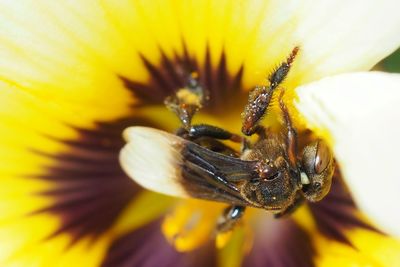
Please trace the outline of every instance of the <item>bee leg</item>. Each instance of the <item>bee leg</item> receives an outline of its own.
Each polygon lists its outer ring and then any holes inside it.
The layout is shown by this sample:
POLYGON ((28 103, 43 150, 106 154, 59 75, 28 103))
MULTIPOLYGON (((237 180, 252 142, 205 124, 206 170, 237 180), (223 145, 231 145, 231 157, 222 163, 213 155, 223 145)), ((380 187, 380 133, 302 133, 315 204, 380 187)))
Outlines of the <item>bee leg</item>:
POLYGON ((287 132, 286 137, 287 153, 291 164, 294 169, 296 169, 297 163, 297 133, 294 127, 293 127, 291 119, 287 108, 283 100, 284 90, 281 90, 281 92, 279 98, 279 102, 280 108, 282 112, 284 122, 287 132))
POLYGON ((245 206, 239 206, 235 205, 229 207, 225 209, 223 213, 219 219, 217 223, 217 230, 219 233, 223 232, 227 232, 233 230, 235 226, 239 223, 243 215, 245 210, 245 206))
POLYGON ((206 124, 197 124, 199 125, 194 125, 190 127, 188 133, 191 138, 196 138, 205 136, 223 140, 230 140, 238 143, 242 142, 244 138, 238 135, 218 127, 206 124))
POLYGON ((181 127, 177 129, 175 133, 178 136, 188 140, 192 140, 191 139, 189 136, 188 131, 185 127, 181 127))
POLYGON ((290 205, 284 210, 278 213, 274 214, 274 218, 279 219, 277 218, 282 218, 286 217, 294 212, 297 208, 301 206, 301 205, 304 201, 304 197, 300 194, 297 194, 295 199, 293 203, 290 205))
POLYGON ((184 127, 179 128, 176 132, 176 135, 191 141, 195 140, 201 137, 209 137, 222 140, 229 140, 236 143, 242 143, 242 151, 249 148, 250 144, 247 139, 239 135, 230 132, 222 128, 206 124, 200 124, 191 126, 187 129, 184 127))
POLYGON ((241 145, 241 152, 242 154, 247 150, 251 149, 251 143, 245 138, 243 138, 241 145))
POLYGON ((242 115, 243 118, 242 129, 243 134, 249 136, 255 133, 260 122, 265 114, 267 114, 270 103, 273 98, 273 95, 280 84, 284 81, 287 76, 292 65, 299 51, 299 47, 295 46, 285 61, 280 64, 279 67, 272 72, 268 79, 270 83, 269 86, 256 86, 249 94, 249 98, 242 115))
POLYGON ((255 134, 257 135, 259 140, 266 139, 266 138, 268 134, 268 128, 264 127, 265 126, 258 125, 255 130, 255 134))
POLYGON ((197 124, 199 125, 194 125, 190 127, 189 131, 185 133, 185 129, 181 128, 177 134, 182 133, 184 138, 192 140, 201 137, 209 137, 222 140, 229 140, 236 143, 241 143, 241 151, 243 152, 251 147, 250 142, 245 138, 239 135, 230 132, 226 130, 219 127, 206 124, 197 124))

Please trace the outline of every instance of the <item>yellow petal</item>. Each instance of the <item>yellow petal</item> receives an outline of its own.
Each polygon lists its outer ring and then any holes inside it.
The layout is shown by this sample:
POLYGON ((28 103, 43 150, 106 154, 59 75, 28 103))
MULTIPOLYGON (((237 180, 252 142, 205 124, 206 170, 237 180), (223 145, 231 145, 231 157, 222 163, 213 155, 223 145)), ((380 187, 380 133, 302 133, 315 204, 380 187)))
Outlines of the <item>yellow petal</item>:
POLYGON ((208 46, 214 68, 224 52, 228 71, 235 73, 244 64, 244 84, 246 88, 264 81, 269 72, 286 57, 294 46, 300 46, 302 51, 287 82, 288 85, 296 85, 328 75, 345 71, 369 69, 398 46, 400 18, 394 14, 397 4, 395 0, 338 2, 292 1, 284 3, 280 1, 119 1, 65 1, 61 2, 24 0, 19 2, 5 1, 1 2, 0 27, 1 43, 0 66, 1 78, 19 85, 28 91, 49 101, 57 102, 62 107, 93 119, 110 119, 128 112, 128 105, 133 101, 117 76, 121 75, 136 81, 145 82, 150 76, 141 59, 141 55, 154 64, 160 63, 162 50, 170 59, 175 53, 182 56, 185 45, 189 55, 194 57, 201 65, 206 59, 206 52, 208 46))
MULTIPOLYGON (((65 252, 71 237, 62 235, 44 242, 43 239, 60 226, 60 218, 50 215, 37 215, 27 218, 22 217, 27 213, 49 205, 51 200, 31 194, 50 188, 49 184, 25 177, 46 173, 44 167, 55 163, 53 159, 37 155, 36 150, 51 154, 59 154, 69 150, 67 146, 48 137, 73 140, 77 138, 77 132, 67 125, 93 129, 96 122, 112 121, 135 113, 130 106, 138 101, 131 96, 132 92, 126 89, 120 77, 125 77, 138 82, 146 83, 152 78, 141 57, 158 66, 162 58, 161 50, 169 58, 184 54, 184 44, 189 56, 201 63, 205 63, 208 46, 213 69, 221 60, 223 51, 229 73, 235 73, 245 65, 243 82, 245 89, 264 81, 268 73, 285 58, 294 46, 299 45, 303 49, 287 82, 287 86, 291 87, 333 72, 368 68, 390 51, 397 36, 397 16, 391 16, 391 2, 379 2, 379 12, 367 13, 363 7, 374 8, 372 4, 354 5, 345 17, 332 12, 332 26, 322 30, 320 19, 309 20, 334 9, 330 5, 299 2, 263 1, 122 1, 41 1, 23 0, 18 1, 1 1, 0 7, 0 111, 1 181, 2 194, 0 222, 2 234, 0 240, 2 246, 1 265, 21 265, 53 266, 55 261, 58 265, 73 266, 77 259, 84 260, 83 266, 97 266, 114 236, 153 217, 157 212, 149 212, 146 219, 136 221, 124 214, 111 233, 101 237, 87 250, 89 240, 82 240, 65 252), (337 33, 349 30, 339 37, 344 39, 354 35, 359 39, 347 39, 349 44, 355 43, 357 50, 360 42, 370 44, 369 49, 350 57, 346 46, 336 51, 337 43, 316 32, 337 33), (355 33, 347 25, 355 20, 364 22, 366 27, 355 33), (321 53, 316 53, 318 59, 311 57, 318 46, 326 49, 321 53), (366 53, 372 56, 365 61, 359 59, 366 53), (332 64, 334 58, 347 59, 332 64), (322 64, 318 57, 328 58, 322 64)), ((342 9, 348 8, 343 1, 342 9)), ((200 229, 212 229, 208 226, 200 229)))

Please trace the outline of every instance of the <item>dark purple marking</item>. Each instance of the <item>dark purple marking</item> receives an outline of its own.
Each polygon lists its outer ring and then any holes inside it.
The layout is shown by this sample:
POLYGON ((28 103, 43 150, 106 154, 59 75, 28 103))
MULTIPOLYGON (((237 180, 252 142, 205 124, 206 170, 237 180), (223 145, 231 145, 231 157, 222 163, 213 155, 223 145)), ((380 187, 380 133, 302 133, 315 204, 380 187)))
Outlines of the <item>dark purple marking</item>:
POLYGON ((114 122, 104 123, 98 123, 94 130, 75 128, 80 136, 74 140, 62 140, 51 138, 71 147, 68 152, 54 155, 35 150, 34 152, 45 157, 50 157, 55 160, 55 164, 46 167, 48 172, 31 178, 45 180, 53 185, 53 188, 37 194, 54 199, 54 204, 34 212, 34 214, 48 212, 60 216, 63 224, 49 238, 65 232, 72 234, 71 246, 81 238, 88 236, 94 240, 110 228, 127 205, 133 198, 142 189, 123 173, 118 160, 119 151, 124 144, 121 134, 126 127, 133 125, 144 125, 154 127, 159 126, 148 122, 145 118, 133 118, 123 119, 114 122))
POLYGON ((211 267, 217 265, 216 254, 215 248, 211 242, 196 250, 185 253, 178 252, 166 241, 164 236, 160 230, 160 221, 155 221, 145 226, 126 234, 115 240, 109 249, 101 265, 103 267, 153 267, 157 266, 170 267, 211 267))
POLYGON ((249 254, 245 256, 242 267, 310 267, 315 266, 313 259, 315 252, 310 236, 291 219, 281 219, 277 220, 270 218, 263 226, 261 223, 259 231, 255 234, 255 238, 253 248, 249 254))
POLYGON ((211 56, 208 47, 205 54, 204 66, 200 66, 193 57, 189 55, 188 51, 185 48, 182 54, 175 54, 174 58, 168 58, 161 50, 161 61, 159 65, 155 65, 148 61, 145 57, 141 57, 144 65, 151 75, 151 79, 146 83, 137 82, 126 77, 120 77, 124 85, 138 98, 142 100, 139 105, 158 104, 163 104, 164 99, 180 89, 186 86, 191 73, 196 71, 199 75, 199 85, 209 92, 210 100, 205 105, 204 111, 209 112, 227 112, 227 107, 232 108, 233 104, 237 104, 238 101, 244 104, 247 98, 247 93, 241 86, 241 81, 243 73, 243 66, 234 74, 230 74, 227 69, 226 57, 224 53, 221 54, 219 62, 216 66, 211 66, 211 56))
POLYGON ((360 228, 380 233, 378 230, 357 216, 357 207, 343 181, 337 166, 332 182, 332 186, 330 191, 326 197, 322 201, 315 203, 310 203, 309 206, 315 221, 320 232, 327 237, 350 246, 356 249, 349 239, 344 234, 345 231, 353 228, 360 228))

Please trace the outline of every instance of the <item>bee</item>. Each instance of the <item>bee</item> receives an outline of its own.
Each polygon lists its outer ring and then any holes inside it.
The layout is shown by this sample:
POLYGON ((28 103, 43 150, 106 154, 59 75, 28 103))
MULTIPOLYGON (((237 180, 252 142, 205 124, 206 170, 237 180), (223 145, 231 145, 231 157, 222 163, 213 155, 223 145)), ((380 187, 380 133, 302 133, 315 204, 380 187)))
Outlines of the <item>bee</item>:
MULTIPOLYGON (((227 203, 229 207, 225 210, 217 224, 217 231, 222 232, 231 230, 239 221, 247 207, 260 208, 272 213, 277 218, 290 214, 305 201, 316 202, 324 198, 330 189, 334 168, 333 154, 325 142, 319 138, 303 146, 302 153, 298 153, 297 134, 293 126, 289 112, 283 100, 284 90, 280 89, 278 100, 283 122, 282 130, 275 132, 259 124, 267 110, 272 98, 285 78, 299 49, 296 47, 288 57, 269 78, 269 86, 256 87, 249 95, 248 102, 243 113, 242 132, 246 135, 258 135, 257 139, 253 144, 245 137, 215 126, 203 124, 190 125, 191 118, 200 107, 201 100, 196 100, 194 96, 203 97, 199 90, 199 86, 190 86, 180 90, 185 90, 185 95, 190 95, 191 113, 179 111, 179 105, 186 107, 184 98, 178 98, 182 94, 178 91, 175 96, 169 97, 167 103, 173 103, 172 109, 179 116, 183 126, 174 134, 151 128, 137 126, 126 129, 123 134, 127 142, 120 154, 121 166, 132 179, 145 188, 165 194, 179 197, 196 198, 227 203), (242 150, 238 152, 219 140, 228 140, 242 144, 242 150)), ((192 85, 198 84, 191 81, 192 85)))

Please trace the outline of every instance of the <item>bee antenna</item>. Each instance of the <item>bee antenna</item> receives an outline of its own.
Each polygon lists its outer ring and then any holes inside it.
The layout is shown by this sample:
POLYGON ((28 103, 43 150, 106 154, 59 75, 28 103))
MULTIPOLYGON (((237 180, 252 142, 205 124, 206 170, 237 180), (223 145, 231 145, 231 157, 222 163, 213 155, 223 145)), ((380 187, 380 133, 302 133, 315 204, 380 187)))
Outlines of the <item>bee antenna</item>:
POLYGON ((278 85, 282 83, 287 76, 290 69, 300 49, 299 46, 295 46, 287 58, 269 77, 269 78, 271 89, 275 89, 278 85))
POLYGON ((297 46, 295 47, 294 47, 291 53, 288 57, 286 61, 287 65, 291 66, 298 53, 300 49, 300 48, 301 47, 297 46))

